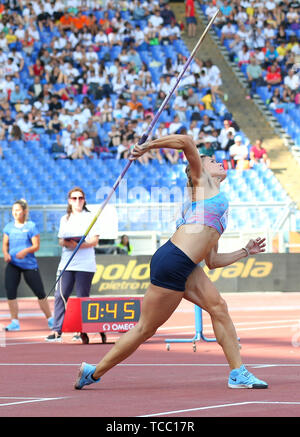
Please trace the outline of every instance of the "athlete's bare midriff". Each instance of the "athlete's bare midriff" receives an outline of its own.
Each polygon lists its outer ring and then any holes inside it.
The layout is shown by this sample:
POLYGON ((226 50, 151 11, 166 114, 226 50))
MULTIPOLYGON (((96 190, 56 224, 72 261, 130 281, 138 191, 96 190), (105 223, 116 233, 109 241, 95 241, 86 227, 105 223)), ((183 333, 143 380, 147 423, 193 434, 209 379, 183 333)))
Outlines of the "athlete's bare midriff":
POLYGON ((220 237, 220 235, 217 230, 211 227, 205 225, 199 224, 186 224, 188 225, 183 225, 178 228, 171 238, 172 243, 178 247, 196 264, 202 261, 217 243, 220 237))

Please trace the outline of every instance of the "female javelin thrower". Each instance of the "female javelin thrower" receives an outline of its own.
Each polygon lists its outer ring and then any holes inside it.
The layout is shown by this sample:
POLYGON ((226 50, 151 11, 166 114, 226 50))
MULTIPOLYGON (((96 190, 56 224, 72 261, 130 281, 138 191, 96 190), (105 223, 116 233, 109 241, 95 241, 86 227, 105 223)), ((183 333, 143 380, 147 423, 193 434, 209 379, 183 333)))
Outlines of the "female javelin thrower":
POLYGON ((76 390, 98 381, 106 372, 132 354, 141 344, 154 335, 157 329, 168 320, 179 304, 183 297, 207 311, 211 318, 216 339, 222 348, 230 368, 228 388, 267 388, 269 384, 258 379, 246 369, 241 360, 237 335, 228 311, 226 303, 202 269, 198 264, 204 259, 209 268, 215 268, 231 264, 248 255, 265 251, 264 239, 250 240, 246 247, 232 253, 217 254, 218 240, 226 228, 228 207, 227 199, 220 190, 220 184, 227 177, 224 168, 211 157, 200 157, 192 137, 184 135, 169 135, 164 137, 135 146, 129 159, 135 160, 151 149, 168 148, 183 150, 189 163, 186 170, 191 196, 191 201, 188 208, 182 212, 182 216, 177 223, 177 229, 170 239, 156 251, 151 260, 150 269, 150 284, 144 297, 140 319, 136 326, 122 335, 112 348, 96 366, 82 362, 75 385, 76 390))

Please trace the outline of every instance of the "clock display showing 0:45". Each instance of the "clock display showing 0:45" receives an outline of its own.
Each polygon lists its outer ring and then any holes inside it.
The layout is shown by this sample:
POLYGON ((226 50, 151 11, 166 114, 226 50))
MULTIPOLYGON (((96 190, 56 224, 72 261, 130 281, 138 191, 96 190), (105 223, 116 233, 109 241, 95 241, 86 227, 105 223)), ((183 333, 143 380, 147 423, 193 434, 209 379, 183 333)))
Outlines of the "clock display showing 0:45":
POLYGON ((85 301, 84 300, 81 302, 82 306, 82 323, 100 323, 123 322, 138 322, 140 315, 140 300, 134 300, 112 299, 108 300, 102 299, 101 300, 85 301))

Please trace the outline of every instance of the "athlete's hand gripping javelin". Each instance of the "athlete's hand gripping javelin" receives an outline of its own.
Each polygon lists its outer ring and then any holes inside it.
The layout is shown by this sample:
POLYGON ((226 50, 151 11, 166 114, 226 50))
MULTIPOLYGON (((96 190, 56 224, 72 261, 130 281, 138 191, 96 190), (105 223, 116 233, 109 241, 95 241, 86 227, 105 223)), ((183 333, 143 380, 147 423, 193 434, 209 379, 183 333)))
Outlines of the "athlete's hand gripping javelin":
POLYGON ((140 157, 151 149, 150 145, 151 143, 151 141, 147 141, 141 144, 136 143, 133 148, 129 157, 129 161, 133 161, 140 157))

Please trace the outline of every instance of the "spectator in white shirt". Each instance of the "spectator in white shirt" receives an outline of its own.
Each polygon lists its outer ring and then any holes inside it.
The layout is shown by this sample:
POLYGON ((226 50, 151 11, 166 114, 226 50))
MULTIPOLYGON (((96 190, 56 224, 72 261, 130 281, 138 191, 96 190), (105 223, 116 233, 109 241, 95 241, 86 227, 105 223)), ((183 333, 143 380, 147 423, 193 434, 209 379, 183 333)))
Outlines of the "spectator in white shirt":
POLYGON ((78 106, 78 104, 71 95, 64 105, 64 107, 68 113, 74 113, 78 106))
POLYGON ((25 35, 25 29, 23 25, 21 24, 20 23, 14 33, 17 37, 19 41, 22 41, 24 39, 25 35))
MULTIPOLYGON (((110 47, 117 46, 122 46, 122 41, 117 29, 114 28, 107 36, 108 40, 108 44, 110 47)), ((143 37, 144 37, 143 33, 142 36, 143 37)))
POLYGON ((84 154, 85 155, 91 158, 93 158, 93 157, 92 153, 94 145, 92 138, 89 138, 88 132, 86 131, 85 130, 82 134, 82 136, 78 138, 78 145, 77 149, 79 154, 79 156, 77 157, 82 158, 84 154))
POLYGON ((94 41, 96 45, 101 46, 108 46, 109 41, 107 36, 102 29, 99 29, 99 31, 96 35, 94 41))
POLYGON ((69 84, 74 82, 78 78, 80 74, 78 69, 73 66, 71 62, 69 62, 62 67, 62 71, 65 77, 69 84))
POLYGON ((19 78, 19 69, 17 65, 13 62, 13 58, 9 57, 3 67, 3 73, 5 76, 8 75, 15 78, 19 78))
POLYGON ((221 33, 221 40, 222 44, 224 43, 224 39, 232 39, 234 36, 236 32, 236 28, 235 27, 231 22, 227 22, 222 26, 221 33))
POLYGON ((275 1, 267 0, 265 4, 264 3, 265 8, 267 8, 269 10, 274 10, 276 7, 276 3, 274 2, 275 1))
POLYGON ((84 57, 85 53, 83 55, 82 48, 79 44, 75 47, 75 51, 73 51, 72 56, 75 62, 75 65, 78 66, 79 66, 84 57))
POLYGON ((71 30, 68 34, 67 39, 67 41, 71 44, 72 48, 75 48, 80 41, 77 36, 77 34, 76 34, 72 31, 71 30))
POLYGON ((144 33, 141 29, 140 25, 137 24, 135 28, 134 35, 135 46, 138 47, 144 43, 145 39, 144 33))
POLYGON ((209 3, 208 3, 207 7, 206 5, 205 14, 210 18, 212 18, 215 13, 216 13, 217 9, 218 9, 216 5, 209 3))
POLYGON ((195 142, 198 142, 200 131, 200 127, 197 126, 197 122, 198 121, 194 120, 192 121, 191 122, 189 128, 187 132, 188 135, 192 136, 195 142))
POLYGON ((54 37, 51 43, 52 48, 58 50, 58 51, 62 51, 66 46, 68 41, 67 40, 63 34, 61 33, 62 34, 58 37, 54 37))
POLYGON ((12 58, 13 59, 13 63, 18 66, 18 71, 20 71, 23 69, 24 65, 24 58, 22 52, 18 51, 14 48, 12 48, 8 55, 8 58, 12 58))
POLYGON ((206 68, 203 68, 200 73, 200 78, 199 76, 198 83, 200 88, 209 88, 210 84, 210 79, 207 73, 207 72, 206 68))
POLYGON ((234 139, 234 143, 229 149, 229 153, 234 162, 235 166, 237 165, 238 161, 242 161, 247 160, 248 156, 248 148, 246 145, 242 144, 242 138, 240 135, 236 135, 234 139))
POLYGON ((93 44, 93 36, 89 29, 88 30, 85 26, 84 28, 79 30, 77 34, 78 37, 80 41, 80 44, 84 46, 84 47, 88 47, 93 44))
POLYGON ((234 16, 235 21, 238 22, 246 23, 248 20, 248 16, 246 12, 245 8, 243 8, 240 4, 237 8, 237 11, 235 15, 234 16))
MULTIPOLYGON (((61 123, 63 127, 63 129, 67 129, 67 131, 69 130, 68 127, 72 128, 72 124, 71 126, 72 121, 72 117, 68 114, 67 113, 66 109, 64 107, 60 110, 59 115, 59 117, 58 118, 61 123)), ((64 134, 64 131, 63 132, 64 134)))
POLYGON ((167 75, 169 76, 164 77, 160 77, 160 84, 159 82, 157 91, 163 91, 167 96, 172 88, 173 88, 174 84, 171 78, 171 76, 167 75))
POLYGON ((18 125, 22 132, 26 134, 31 132, 33 126, 27 114, 24 114, 21 112, 17 114, 17 119, 16 124, 18 125))
POLYGON ((170 123, 169 128, 169 134, 175 134, 183 125, 181 121, 180 120, 179 116, 176 114, 174 117, 173 121, 170 123))
POLYGON ((90 109, 86 107, 80 107, 76 108, 72 116, 72 124, 77 119, 80 123, 85 124, 92 115, 90 109))
POLYGON ((6 94, 8 95, 13 91, 15 90, 15 83, 10 75, 7 75, 2 81, 1 86, 4 92, 8 93, 6 94))
POLYGON ((250 52, 248 47, 245 43, 242 48, 238 53, 237 55, 239 66, 240 66, 243 64, 248 64, 250 60, 250 52))
POLYGON ((169 29, 169 38, 172 40, 176 40, 180 38, 181 34, 180 28, 178 24, 173 21, 172 21, 170 26, 169 29))
POLYGON ((126 83, 123 78, 121 74, 122 73, 118 73, 117 75, 112 78, 112 84, 113 92, 117 94, 117 95, 121 94, 126 84, 126 83))
POLYGON ((272 27, 271 23, 265 22, 265 25, 263 30, 263 34, 266 40, 271 40, 275 39, 276 35, 275 29, 272 27))
POLYGON ((262 49, 264 46, 265 48, 265 41, 266 41, 265 37, 262 32, 262 29, 260 28, 256 28, 254 32, 253 48, 257 48, 262 49))
POLYGON ((181 122, 185 122, 187 120, 186 115, 186 110, 188 109, 187 102, 187 97, 183 96, 181 96, 177 91, 175 99, 173 103, 173 107, 181 122))
POLYGON ((227 94, 223 93, 219 88, 222 84, 221 74, 220 70, 217 66, 212 64, 212 60, 208 59, 205 64, 206 68, 207 68, 207 72, 209 79, 209 83, 211 91, 212 97, 212 101, 215 102, 216 96, 215 98, 215 94, 223 95, 225 102, 228 98, 227 94))
POLYGON ((150 16, 148 21, 152 24, 155 29, 156 29, 161 25, 163 24, 163 19, 160 15, 160 10, 158 7, 157 10, 156 8, 151 16, 150 16))
POLYGON ((229 120, 225 119, 223 122, 223 127, 220 132, 218 139, 218 140, 220 143, 222 149, 225 149, 227 145, 228 141, 228 133, 231 132, 234 137, 235 133, 235 130, 231 125, 229 120))
MULTIPOLYGON (((286 18, 289 24, 296 23, 299 21, 299 17, 296 8, 293 7, 292 6, 288 12, 287 11, 286 18)), ((299 9, 299 6, 298 7, 299 9)))
POLYGON ((65 136, 61 136, 59 143, 64 147, 64 150, 68 158, 73 159, 77 159, 78 155, 77 152, 77 148, 78 144, 76 139, 76 135, 75 132, 71 132, 70 136, 63 137, 65 136))
POLYGON ((24 114, 28 114, 30 113, 32 109, 32 105, 30 103, 29 99, 26 98, 23 103, 20 104, 20 111, 24 113, 24 114))
POLYGON ((238 29, 237 33, 240 37, 242 41, 248 45, 250 47, 252 47, 253 42, 252 29, 249 27, 248 26, 246 27, 244 23, 240 23, 238 29))
POLYGON ((30 24, 28 28, 28 35, 34 39, 35 41, 39 41, 40 40, 40 36, 39 33, 34 25, 35 24, 30 24))
POLYGON ((157 32, 152 23, 148 21, 147 24, 147 26, 143 29, 145 40, 146 43, 150 43, 151 39, 155 38, 157 34, 157 32))
POLYGON ((290 90, 295 91, 300 87, 300 83, 299 74, 295 73, 293 69, 289 69, 288 74, 284 79, 284 85, 286 85, 290 90))
POLYGON ((98 62, 98 58, 97 54, 94 50, 92 46, 90 46, 87 51, 85 57, 86 55, 86 60, 89 62, 98 62))

